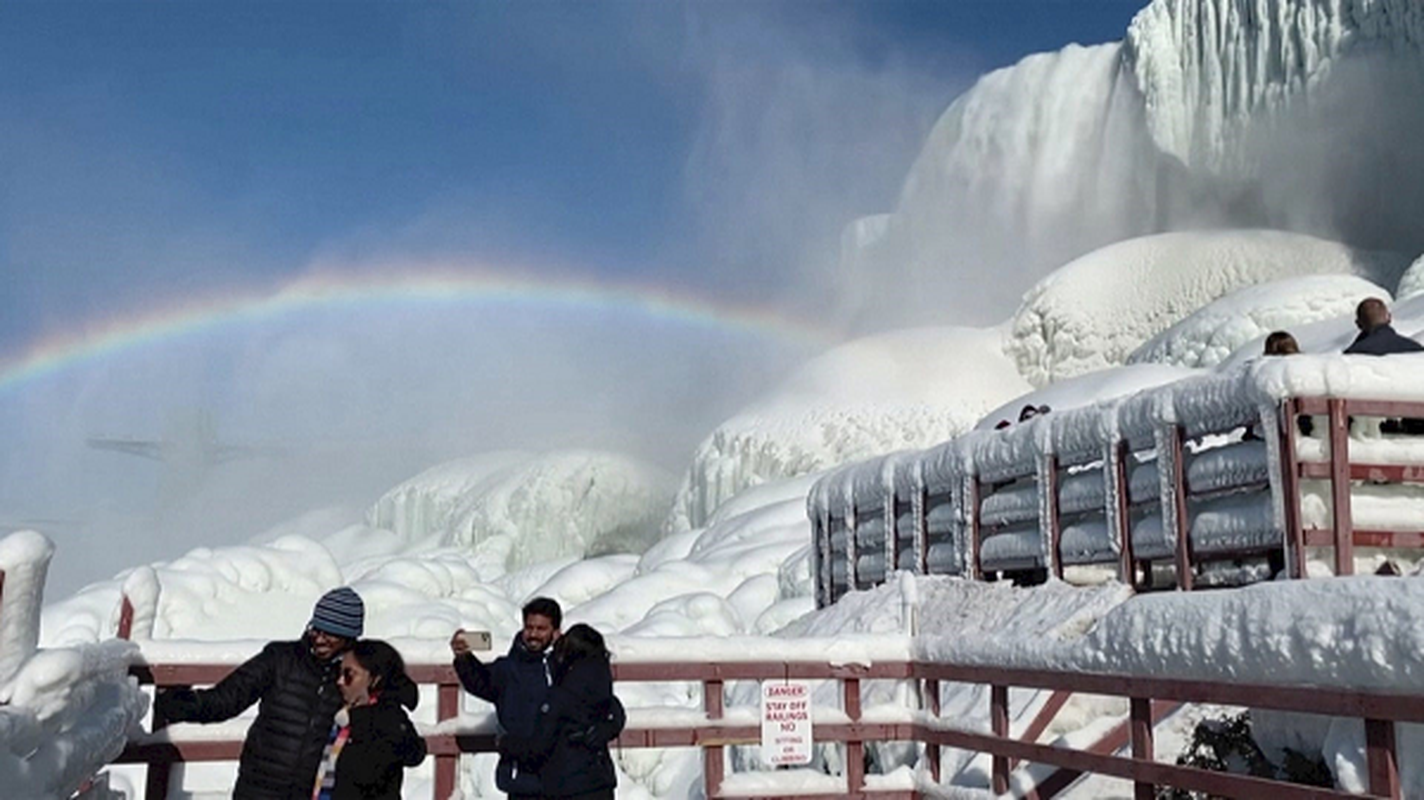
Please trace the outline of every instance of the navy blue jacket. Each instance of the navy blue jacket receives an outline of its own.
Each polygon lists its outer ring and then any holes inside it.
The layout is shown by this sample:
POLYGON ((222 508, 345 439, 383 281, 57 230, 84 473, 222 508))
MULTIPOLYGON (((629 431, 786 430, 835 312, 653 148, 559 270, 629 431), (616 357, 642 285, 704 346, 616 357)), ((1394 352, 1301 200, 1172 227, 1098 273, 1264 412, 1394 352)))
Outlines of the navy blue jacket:
MULTIPOLYGON (((521 635, 516 636, 507 655, 497 658, 487 666, 470 653, 455 658, 454 667, 461 682, 466 691, 495 705, 499 727, 506 736, 527 737, 533 735, 535 722, 546 699, 551 680, 545 652, 536 653, 527 649, 521 635)), ((496 772, 496 786, 510 795, 542 795, 543 791, 536 771, 522 766, 517 758, 502 754, 496 772)))
POLYGON ((507 736, 502 739, 502 750, 538 772, 544 798, 576 797, 615 788, 617 780, 607 744, 622 731, 626 720, 624 709, 613 693, 611 668, 605 657, 585 657, 559 667, 547 701, 542 707, 532 737, 507 736))
POLYGON ((1398 334, 1388 323, 1377 327, 1368 333, 1361 333, 1343 353, 1348 354, 1364 354, 1377 356, 1424 351, 1424 346, 1413 339, 1398 334))

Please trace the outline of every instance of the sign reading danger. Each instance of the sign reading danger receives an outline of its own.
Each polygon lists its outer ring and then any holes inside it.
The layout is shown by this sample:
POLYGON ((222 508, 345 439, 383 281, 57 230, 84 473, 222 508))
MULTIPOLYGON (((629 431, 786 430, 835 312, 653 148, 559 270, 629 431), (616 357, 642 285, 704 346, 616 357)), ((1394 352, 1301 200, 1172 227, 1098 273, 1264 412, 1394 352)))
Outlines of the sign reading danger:
POLYGON ((811 686, 805 682, 762 682, 761 713, 762 753, 765 763, 772 765, 797 765, 810 763, 812 753, 811 686))

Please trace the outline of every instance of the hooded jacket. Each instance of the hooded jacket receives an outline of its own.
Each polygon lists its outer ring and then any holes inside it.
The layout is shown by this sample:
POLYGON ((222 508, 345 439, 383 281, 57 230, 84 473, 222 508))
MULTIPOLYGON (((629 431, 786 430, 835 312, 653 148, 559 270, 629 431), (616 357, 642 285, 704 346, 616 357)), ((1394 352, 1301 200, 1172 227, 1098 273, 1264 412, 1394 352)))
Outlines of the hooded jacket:
POLYGON ((425 742, 416 731, 402 706, 413 711, 418 704, 418 688, 407 677, 381 692, 374 703, 349 710, 349 737, 336 762, 335 783, 331 800, 400 800, 404 768, 417 766, 425 757, 427 750, 425 742))
MULTIPOLYGON (((548 693, 551 680, 547 657, 548 651, 534 652, 525 647, 522 633, 515 637, 508 653, 487 664, 481 662, 471 653, 454 658, 454 666, 463 687, 471 694, 495 705, 499 728, 504 734, 525 737, 532 735, 535 722, 548 693)), ((539 777, 533 770, 523 766, 516 757, 502 754, 496 770, 496 785, 502 791, 515 796, 537 796, 543 794, 539 777)))
POLYGON ((539 774, 544 797, 571 797, 615 788, 617 781, 607 744, 622 731, 626 721, 624 708, 613 694, 611 668, 606 657, 581 658, 560 666, 546 703, 542 706, 531 737, 508 735, 502 739, 501 752, 509 754, 539 774))
POLYGON ((158 694, 156 710, 170 722, 224 722, 259 702, 258 714, 247 733, 240 758, 233 800, 309 800, 333 717, 343 701, 335 680, 340 659, 321 662, 312 653, 306 639, 271 643, 209 690, 174 690, 158 694))

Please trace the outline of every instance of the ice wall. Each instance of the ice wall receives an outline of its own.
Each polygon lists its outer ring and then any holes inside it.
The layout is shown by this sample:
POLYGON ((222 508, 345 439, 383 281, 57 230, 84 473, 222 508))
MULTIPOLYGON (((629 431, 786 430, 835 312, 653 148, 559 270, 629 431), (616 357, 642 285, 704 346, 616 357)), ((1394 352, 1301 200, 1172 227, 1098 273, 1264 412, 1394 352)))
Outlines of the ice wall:
POLYGON ((1036 55, 986 76, 947 109, 912 167, 891 217, 856 223, 843 239, 846 316, 867 328, 921 322, 990 323, 1011 313, 1021 294, 1048 271, 1108 243, 1150 233, 1216 227, 1265 227, 1307 233, 1357 246, 1416 255, 1424 249, 1424 150, 1416 144, 1424 123, 1424 8, 1413 0, 1156 0, 1136 16, 1123 42, 1036 55))
POLYGON ((34 531, 19 531, 0 539, 0 570, 3 574, 3 582, 0 586, 0 685, 9 680, 35 651, 39 637, 41 608, 47 570, 55 547, 49 539, 34 531))

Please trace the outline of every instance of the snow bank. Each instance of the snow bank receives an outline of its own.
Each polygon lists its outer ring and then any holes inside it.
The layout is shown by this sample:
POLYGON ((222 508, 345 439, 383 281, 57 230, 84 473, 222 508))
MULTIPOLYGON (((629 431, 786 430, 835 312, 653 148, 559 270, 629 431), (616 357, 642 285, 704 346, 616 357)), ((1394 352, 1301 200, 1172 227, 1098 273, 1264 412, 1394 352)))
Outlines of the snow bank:
POLYGON ((976 426, 976 430, 994 430, 1002 420, 1017 424, 1022 409, 1029 404, 1036 408, 1047 405, 1054 412, 1093 405, 1200 374, 1198 370, 1180 366, 1144 363, 1112 367, 1057 381, 1045 387, 1013 399, 985 415, 976 426))
POLYGON ((1242 287, 1296 276, 1316 274, 1357 275, 1393 286, 1405 264, 1401 257, 1361 252, 1337 243, 1302 235, 1260 230, 1174 233, 1139 238, 1110 245, 1059 268, 1029 291, 1012 322, 1012 333, 1006 348, 1025 377, 1037 386, 1125 362, 1131 352, 1193 311, 1242 287))
MULTIPOLYGON (((1264 337, 1274 330, 1292 330, 1324 320, 1352 319, 1358 302, 1371 296, 1391 302, 1391 293, 1368 281, 1354 276, 1322 276, 1286 279, 1242 288, 1204 306, 1150 339, 1129 355, 1128 363, 1154 362, 1192 367, 1209 367, 1225 361, 1233 352, 1264 337)), ((1262 349, 1258 346, 1249 349, 1249 355, 1259 355, 1262 349)))
POLYGON ((667 527, 674 533, 702 526, 722 502, 748 487, 772 480, 800 475, 843 463, 897 450, 930 446, 970 428, 983 413, 1030 388, 1002 353, 1002 331, 946 328, 899 331, 860 339, 834 349, 803 366, 775 392, 722 424, 699 446, 677 496, 667 527))

